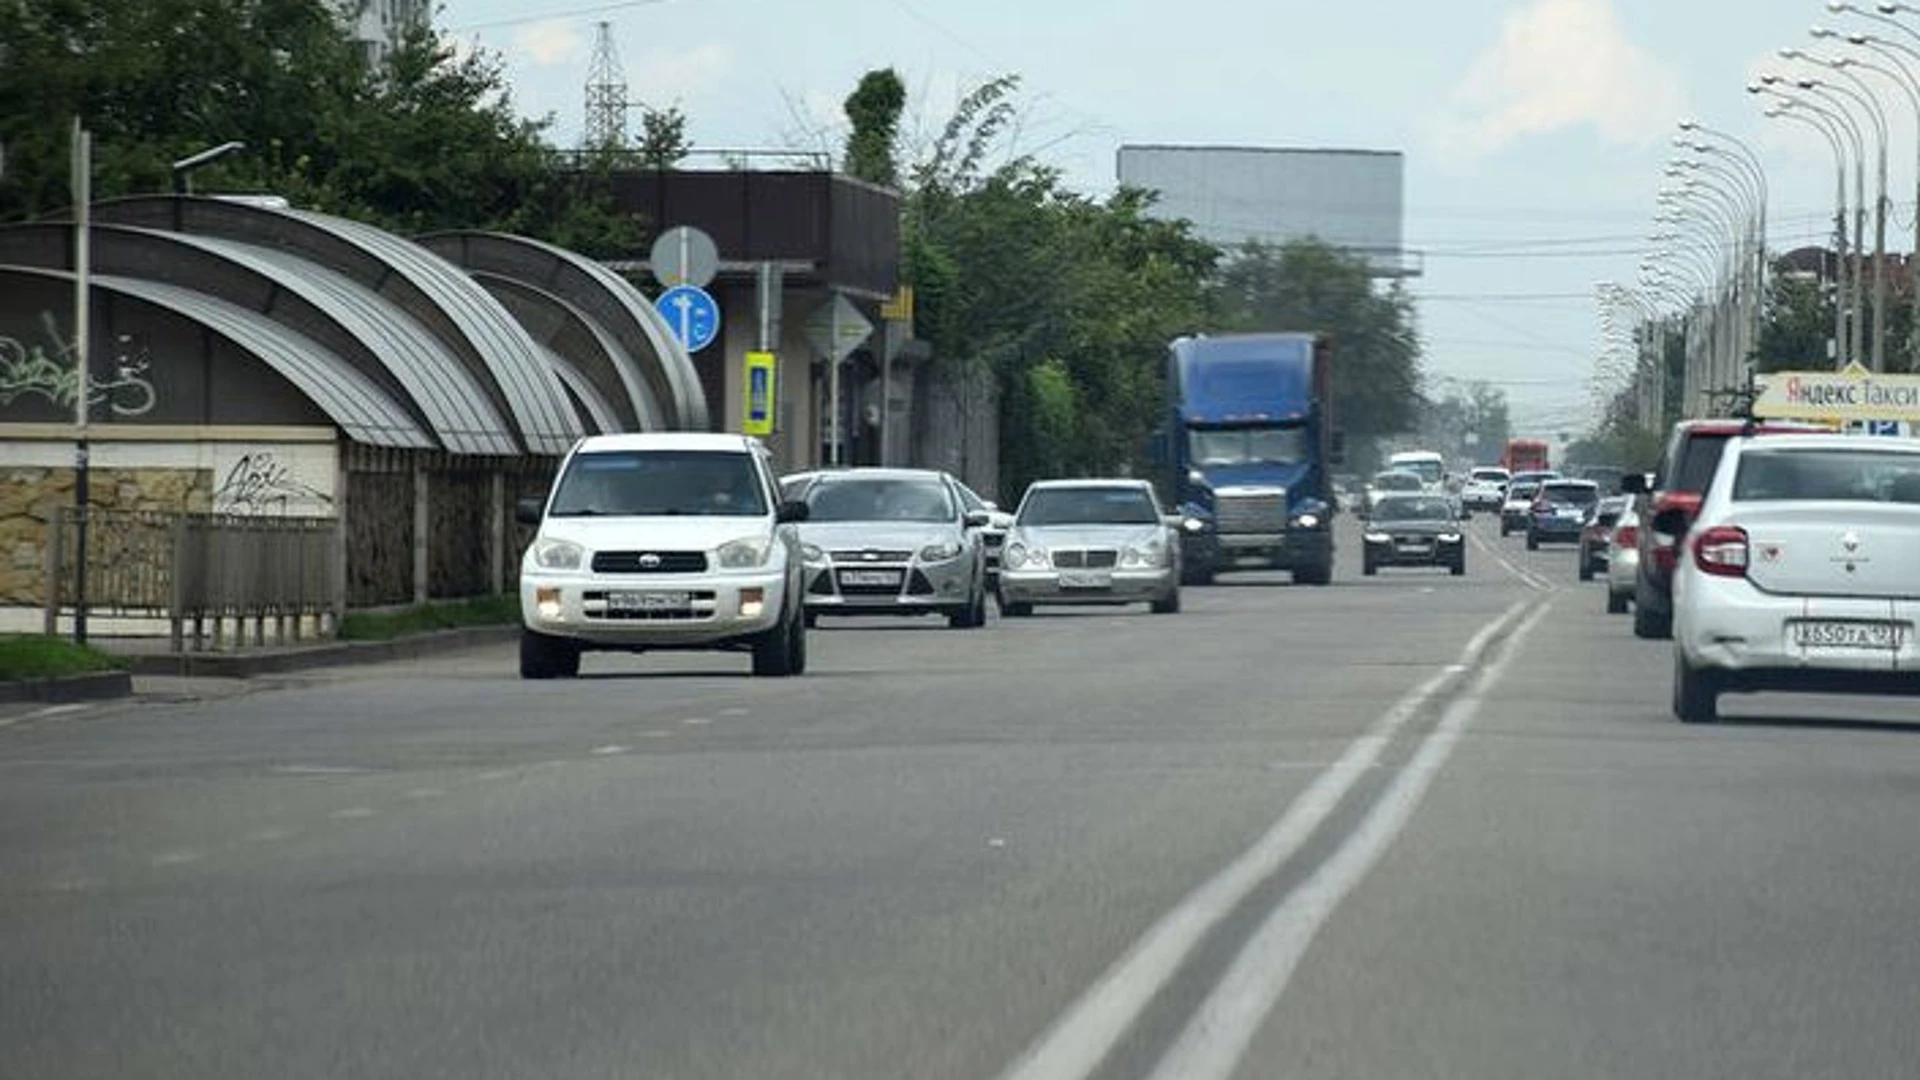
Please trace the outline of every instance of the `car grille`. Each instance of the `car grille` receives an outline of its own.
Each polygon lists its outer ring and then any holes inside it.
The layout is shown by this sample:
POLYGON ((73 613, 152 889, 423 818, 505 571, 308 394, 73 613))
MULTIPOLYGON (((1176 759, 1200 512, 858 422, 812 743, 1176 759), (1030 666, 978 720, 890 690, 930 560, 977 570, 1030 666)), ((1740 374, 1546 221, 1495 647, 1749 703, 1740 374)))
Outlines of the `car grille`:
POLYGON ((1072 549, 1060 550, 1056 549, 1053 554, 1054 567, 1071 569, 1088 568, 1111 568, 1117 565, 1117 551, 1110 549, 1072 549))
POLYGON ((912 553, 908 551, 869 549, 841 549, 830 552, 832 559, 837 563, 863 564, 868 563, 905 563, 911 559, 912 553))
POLYGON ((591 567, 594 572, 615 574, 690 573, 704 572, 708 566, 706 553, 695 551, 603 551, 594 554, 591 567))
POLYGON ((1284 493, 1275 491, 1249 494, 1221 494, 1216 497, 1216 520, 1220 533, 1279 533, 1286 529, 1286 498, 1284 493))

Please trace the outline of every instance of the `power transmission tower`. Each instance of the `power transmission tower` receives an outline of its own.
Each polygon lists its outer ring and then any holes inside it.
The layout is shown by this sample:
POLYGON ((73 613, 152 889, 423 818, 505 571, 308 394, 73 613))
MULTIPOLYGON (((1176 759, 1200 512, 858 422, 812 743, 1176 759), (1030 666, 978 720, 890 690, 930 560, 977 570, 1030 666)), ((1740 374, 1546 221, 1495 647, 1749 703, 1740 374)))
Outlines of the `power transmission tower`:
POLYGON ((584 131, 584 147, 590 150, 620 149, 626 147, 626 116, 629 105, 627 94, 628 87, 615 47, 609 22, 600 20, 597 24, 596 42, 585 89, 586 109, 584 131))

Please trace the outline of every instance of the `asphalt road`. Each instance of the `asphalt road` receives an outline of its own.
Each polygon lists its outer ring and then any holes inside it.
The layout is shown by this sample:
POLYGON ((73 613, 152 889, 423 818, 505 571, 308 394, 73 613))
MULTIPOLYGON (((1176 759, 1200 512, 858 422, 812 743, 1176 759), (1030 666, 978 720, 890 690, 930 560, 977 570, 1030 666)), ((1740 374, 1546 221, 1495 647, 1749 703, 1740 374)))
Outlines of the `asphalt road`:
POLYGON ((1561 548, 1532 553, 1480 522, 1467 577, 1396 569, 1360 579, 1350 535, 1335 586, 1299 589, 1260 573, 1189 591, 1182 614, 1089 610, 951 631, 932 621, 823 623, 804 679, 751 680, 743 656, 590 657, 578 682, 522 683, 506 648, 237 686, 152 682, 139 702, 0 718, 0 1075, 7 1077, 691 1077, 1909 1077, 1920 1060, 1920 849, 1920 710, 1913 702, 1759 697, 1731 704, 1728 724, 1687 729, 1667 716, 1667 646, 1635 640, 1561 548))

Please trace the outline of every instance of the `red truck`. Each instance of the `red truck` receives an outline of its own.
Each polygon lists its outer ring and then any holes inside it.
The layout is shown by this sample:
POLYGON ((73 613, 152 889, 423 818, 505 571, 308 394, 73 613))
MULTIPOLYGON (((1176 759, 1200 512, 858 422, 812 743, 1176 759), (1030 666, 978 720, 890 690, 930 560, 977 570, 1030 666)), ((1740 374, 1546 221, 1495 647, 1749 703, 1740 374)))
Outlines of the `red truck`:
POLYGON ((1517 438, 1508 440, 1500 464, 1512 473, 1550 470, 1548 446, 1544 440, 1517 438))

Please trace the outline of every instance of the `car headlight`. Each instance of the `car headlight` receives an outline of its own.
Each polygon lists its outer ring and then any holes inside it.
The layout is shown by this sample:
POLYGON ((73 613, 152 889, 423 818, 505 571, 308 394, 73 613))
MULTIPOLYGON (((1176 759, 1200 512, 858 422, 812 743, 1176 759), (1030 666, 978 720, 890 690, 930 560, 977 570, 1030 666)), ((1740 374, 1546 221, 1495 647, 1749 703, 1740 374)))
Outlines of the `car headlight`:
POLYGON ((950 541, 926 545, 919 553, 919 557, 922 562, 936 563, 948 561, 958 557, 964 549, 960 543, 950 541))
POLYGON ((1316 514, 1311 513, 1305 513, 1296 518, 1295 522, 1299 527, 1309 529, 1319 526, 1320 520, 1316 514))
POLYGON ((802 559, 808 563, 825 563, 827 554, 821 548, 814 544, 804 542, 800 547, 802 559))
POLYGON ((536 543, 533 549, 534 561, 540 568, 548 570, 579 570, 585 557, 585 548, 576 542, 560 539, 546 539, 536 543))
POLYGON ((750 569, 765 565, 772 550, 771 540, 764 538, 744 538, 721 545, 716 551, 716 560, 722 569, 750 569))
POLYGON ((1122 551, 1120 558, 1121 566, 1156 567, 1163 565, 1165 554, 1165 547, 1156 541, 1144 544, 1138 547, 1129 546, 1122 551))
POLYGON ((1037 569, 1045 569, 1048 565, 1048 555, 1044 549, 1028 547, 1018 542, 1008 546, 1003 555, 1003 561, 1010 568, 1017 569, 1027 566, 1037 569))
POLYGON ((1445 533, 1437 535, 1436 539, 1441 543, 1446 543, 1450 544, 1460 542, 1462 538, 1460 533, 1445 533))
POLYGON ((1204 473, 1198 469, 1190 468, 1187 474, 1187 478, 1190 483, 1203 486, 1207 484, 1207 479, 1204 473))
POLYGON ((1366 543, 1385 543, 1390 542, 1390 535, 1382 532, 1366 532, 1363 537, 1366 543))
POLYGON ((1203 531, 1205 527, 1205 523, 1201 519, 1190 517, 1183 519, 1182 526, 1183 530, 1190 534, 1197 534, 1203 531))

